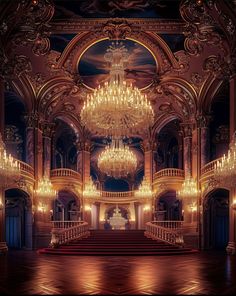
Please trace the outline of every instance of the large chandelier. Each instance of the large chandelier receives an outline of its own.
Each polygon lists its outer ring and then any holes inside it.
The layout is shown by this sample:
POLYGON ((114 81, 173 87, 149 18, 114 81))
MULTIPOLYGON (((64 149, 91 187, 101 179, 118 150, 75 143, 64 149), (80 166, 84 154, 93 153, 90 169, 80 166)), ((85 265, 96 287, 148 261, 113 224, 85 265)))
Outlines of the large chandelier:
POLYGON ((136 191, 135 192, 135 196, 141 198, 147 198, 152 197, 153 192, 152 191, 151 186, 146 177, 144 177, 142 183, 140 185, 138 190, 136 191))
POLYGON ((11 155, 11 154, 8 155, 5 149, 5 145, 2 139, 1 132, 0 134, 0 179, 4 181, 2 182, 6 182, 13 178, 15 178, 19 176, 20 172, 20 168, 19 164, 11 155))
POLYGON ((186 198, 190 200, 192 197, 192 199, 198 196, 199 190, 198 190, 196 181, 190 176, 187 176, 182 185, 182 188, 177 193, 180 198, 186 198))
POLYGON ((104 57, 106 61, 110 62, 110 80, 101 87, 99 86, 92 95, 88 95, 80 114, 82 123, 92 132, 96 133, 103 136, 111 136, 115 138, 119 138, 133 134, 139 133, 144 131, 154 123, 154 113, 149 101, 147 99, 146 95, 142 94, 138 88, 128 84, 124 81, 125 65, 128 60, 128 53, 126 48, 122 44, 114 43, 107 49, 107 52, 104 57))
POLYGON ((114 141, 113 139, 111 145, 107 146, 101 153, 98 158, 98 168, 103 172, 109 176, 111 176, 115 178, 121 178, 127 176, 128 173, 130 173, 134 172, 137 166, 137 159, 134 153, 130 150, 128 146, 124 145, 123 141, 119 139, 119 140, 115 139, 114 141))
POLYGON ((35 191, 35 192, 38 197, 51 198, 57 195, 57 191, 53 189, 52 183, 51 182, 49 178, 44 176, 43 178, 39 180, 37 188, 35 191))
POLYGON ((227 157, 226 158, 225 154, 217 161, 214 172, 215 178, 217 181, 222 182, 227 185, 230 186, 234 185, 236 181, 236 132, 235 132, 231 143, 229 148, 227 157))
POLYGON ((89 197, 93 198, 100 197, 101 194, 99 190, 97 190, 97 189, 91 177, 91 175, 89 181, 89 182, 85 184, 85 187, 83 192, 83 196, 89 198, 89 197))

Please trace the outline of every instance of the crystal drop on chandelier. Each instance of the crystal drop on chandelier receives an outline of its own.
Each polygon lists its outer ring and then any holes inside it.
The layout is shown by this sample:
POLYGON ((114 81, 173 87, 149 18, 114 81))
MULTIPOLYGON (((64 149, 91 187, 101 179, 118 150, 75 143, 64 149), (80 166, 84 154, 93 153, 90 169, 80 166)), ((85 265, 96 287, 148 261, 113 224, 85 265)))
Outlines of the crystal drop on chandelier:
POLYGON ((124 145, 122 141, 123 140, 113 140, 111 145, 106 147, 101 153, 98 158, 98 166, 100 170, 109 176, 111 176, 115 178, 121 178, 127 176, 128 173, 130 173, 134 172, 137 166, 137 159, 135 155, 129 148, 129 147, 124 145))
POLYGON ((147 100, 147 96, 141 93, 141 91, 136 87, 127 84, 124 80, 124 73, 125 65, 128 60, 128 56, 127 49, 121 44, 113 45, 109 47, 105 56, 105 60, 109 61, 111 65, 110 76, 110 80, 101 87, 99 86, 92 95, 88 95, 80 114, 82 123, 84 125, 92 132, 105 136, 111 136, 115 138, 121 138, 121 137, 144 132, 147 128, 153 124, 154 120, 154 113, 150 101, 147 100))

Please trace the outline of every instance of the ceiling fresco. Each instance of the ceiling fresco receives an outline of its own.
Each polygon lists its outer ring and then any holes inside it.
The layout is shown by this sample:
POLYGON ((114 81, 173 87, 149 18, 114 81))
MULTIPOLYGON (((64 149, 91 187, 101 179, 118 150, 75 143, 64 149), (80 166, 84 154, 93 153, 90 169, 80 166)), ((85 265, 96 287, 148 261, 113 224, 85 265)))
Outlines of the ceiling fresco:
POLYGON ((81 1, 75 0, 70 1, 66 0, 55 0, 56 7, 55 12, 54 19, 71 19, 80 17, 87 18, 102 18, 113 17, 136 18, 157 18, 180 19, 179 6, 180 0, 79 0, 81 1))
MULTIPOLYGON (((155 60, 150 51, 140 44, 135 42, 131 40, 125 40, 121 42, 127 48, 129 55, 129 59, 127 65, 125 69, 125 79, 128 83, 132 83, 139 88, 144 88, 150 84, 156 72, 157 66, 155 60)), ((82 79, 84 84, 91 88, 99 87, 97 86, 109 80, 109 64, 105 61, 104 56, 109 46, 112 45, 112 41, 107 40, 103 40, 95 44, 87 49, 79 61, 78 66, 78 71, 82 79)))

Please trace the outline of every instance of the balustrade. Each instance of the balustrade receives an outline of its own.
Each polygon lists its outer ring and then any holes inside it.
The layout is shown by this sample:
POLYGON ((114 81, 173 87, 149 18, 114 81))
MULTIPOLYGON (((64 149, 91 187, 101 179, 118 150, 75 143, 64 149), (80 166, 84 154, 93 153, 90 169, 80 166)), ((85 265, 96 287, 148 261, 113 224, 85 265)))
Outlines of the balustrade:
POLYGON ((180 169, 172 168, 165 168, 167 169, 163 169, 159 171, 154 174, 154 178, 167 177, 165 176, 170 177, 182 177, 183 179, 184 175, 184 170, 180 169))
POLYGON ((83 221, 52 221, 53 225, 53 228, 51 233, 52 235, 50 245, 52 247, 57 247, 60 245, 76 239, 80 239, 86 237, 90 235, 88 223, 83 221))
POLYGON ((73 170, 65 168, 61 168, 59 169, 55 169, 51 170, 50 175, 52 177, 72 177, 77 179, 81 181, 81 174, 73 170))
POLYGON ((146 225, 146 229, 144 235, 155 240, 159 240, 164 241, 172 245, 176 245, 183 246, 184 243, 182 231, 182 221, 155 221, 151 222, 147 222, 146 225))

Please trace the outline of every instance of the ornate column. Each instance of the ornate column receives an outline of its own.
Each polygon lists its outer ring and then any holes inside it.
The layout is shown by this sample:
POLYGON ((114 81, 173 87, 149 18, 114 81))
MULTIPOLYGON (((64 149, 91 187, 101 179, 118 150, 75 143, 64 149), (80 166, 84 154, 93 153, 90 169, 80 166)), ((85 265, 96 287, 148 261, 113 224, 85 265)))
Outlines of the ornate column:
POLYGON ((183 168, 184 166, 185 177, 193 175, 192 174, 192 133, 193 125, 188 123, 182 123, 181 125, 180 123, 183 140, 183 157, 184 163, 183 168))
POLYGON ((230 254, 235 255, 236 253, 236 206, 234 203, 236 196, 236 188, 234 187, 235 188, 231 188, 230 192, 229 201, 229 240, 228 244, 226 248, 227 253, 230 254))
POLYGON ((3 142, 4 140, 4 132, 5 122, 5 118, 4 109, 5 111, 4 104, 4 80, 0 75, 0 132, 2 136, 3 142))
POLYGON ((43 175, 49 177, 50 177, 51 163, 52 153, 51 148, 52 150, 52 143, 51 139, 54 132, 54 130, 55 124, 47 122, 45 122, 42 127, 43 127, 43 175))
POLYGON ((153 181, 153 149, 154 143, 149 139, 143 141, 144 155, 144 175, 148 181, 149 181, 151 185, 153 181))
MULTIPOLYGON (((84 141, 77 142, 79 143, 77 144, 81 146, 80 147, 78 146, 81 152, 82 164, 82 169, 81 173, 82 175, 83 189, 84 191, 85 185, 85 184, 89 182, 90 178, 90 153, 91 143, 88 138, 84 141)), ((84 201, 83 199, 83 212, 82 210, 83 220, 87 222, 88 222, 89 226, 91 226, 91 211, 85 209, 86 203, 85 199, 84 201)))
POLYGON ((210 152, 209 133, 209 126, 210 116, 200 114, 200 115, 197 116, 197 128, 199 133, 198 142, 198 146, 200 150, 199 153, 200 162, 199 163, 201 168, 206 164, 209 162, 210 158, 209 152, 210 152))
POLYGON ((236 131, 236 74, 235 74, 231 77, 230 82, 230 124, 229 122, 230 128, 230 142, 232 141, 234 132, 236 131))
POLYGON ((27 116, 25 116, 26 126, 27 124, 26 135, 26 157, 27 163, 31 165, 34 169, 35 174, 35 178, 38 179, 42 177, 43 161, 43 149, 42 128, 42 121, 38 113, 37 112, 31 114, 27 116))

